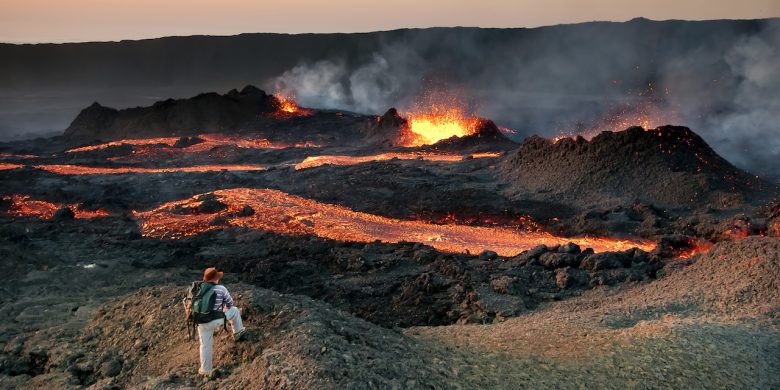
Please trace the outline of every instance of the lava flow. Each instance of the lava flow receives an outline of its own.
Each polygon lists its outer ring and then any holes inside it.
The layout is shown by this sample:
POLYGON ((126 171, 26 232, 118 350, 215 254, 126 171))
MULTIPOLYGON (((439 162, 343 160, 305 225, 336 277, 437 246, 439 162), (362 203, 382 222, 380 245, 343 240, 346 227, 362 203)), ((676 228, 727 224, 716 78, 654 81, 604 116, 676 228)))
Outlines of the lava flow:
POLYGON ((172 146, 180 139, 176 137, 165 137, 161 138, 133 139, 127 139, 100 144, 74 148, 66 150, 65 153, 79 153, 106 149, 110 147, 122 146, 126 145, 133 146, 146 146, 153 145, 172 146))
POLYGON ((4 210, 0 211, 0 214, 17 217, 48 219, 52 218, 57 210, 64 207, 68 207, 73 211, 75 218, 84 219, 109 216, 108 212, 104 210, 89 210, 83 209, 80 205, 70 204, 61 204, 38 200, 32 200, 29 196, 23 195, 3 196, 2 201, 11 204, 4 210))
POLYGON ((454 154, 441 154, 414 152, 403 152, 399 153, 384 153, 375 155, 361 156, 332 155, 312 156, 308 157, 301 162, 295 165, 295 169, 298 170, 316 167, 328 164, 331 165, 341 165, 345 166, 358 164, 375 161, 386 161, 394 159, 405 160, 420 160, 440 162, 455 162, 464 160, 470 157, 475 158, 498 157, 502 153, 494 152, 489 152, 477 153, 465 156, 454 154))
POLYGON ((597 251, 617 251, 637 247, 644 250, 651 250, 656 246, 651 242, 588 237, 576 238, 557 237, 545 232, 527 232, 509 228, 454 225, 439 225, 417 221, 393 219, 354 211, 342 206, 327 204, 269 189, 244 189, 223 190, 179 201, 166 203, 153 210, 134 213, 140 221, 143 235, 157 238, 177 238, 231 226, 265 230, 283 234, 299 235, 310 234, 325 238, 344 241, 371 242, 378 240, 386 242, 408 241, 425 243, 442 251, 477 253, 487 248, 505 256, 511 256, 540 244, 553 245, 573 242, 583 247, 590 247, 597 251), (213 213, 201 213, 196 211, 209 197, 214 197, 226 206, 213 213), (251 207, 253 212, 246 212, 246 206, 251 207))
POLYGON ((177 137, 171 137, 140 139, 128 139, 70 149, 65 151, 65 153, 76 153, 100 150, 116 146, 125 146, 146 147, 133 152, 135 154, 142 154, 149 151, 154 147, 161 148, 173 153, 181 152, 188 153, 208 152, 215 147, 222 146, 233 146, 245 149, 281 149, 291 147, 312 147, 311 143, 303 143, 299 145, 291 145, 274 143, 264 138, 252 138, 219 134, 209 134, 200 134, 192 138, 195 143, 185 147, 174 147, 183 138, 177 137))
POLYGON ((94 167, 79 165, 36 165, 35 168, 58 174, 67 175, 96 175, 115 174, 138 173, 162 173, 185 172, 201 172, 226 171, 252 171, 265 170, 266 168, 261 166, 247 165, 202 165, 182 167, 156 168, 126 167, 94 167))
POLYGON ((5 170, 17 169, 23 167, 23 165, 10 163, 0 163, 0 171, 5 170))

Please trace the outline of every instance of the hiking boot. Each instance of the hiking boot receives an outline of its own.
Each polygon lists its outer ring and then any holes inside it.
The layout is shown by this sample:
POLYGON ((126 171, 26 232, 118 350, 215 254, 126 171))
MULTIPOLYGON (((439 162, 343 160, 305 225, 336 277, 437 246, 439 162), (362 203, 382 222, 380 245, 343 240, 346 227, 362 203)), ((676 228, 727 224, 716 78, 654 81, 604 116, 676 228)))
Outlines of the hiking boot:
POLYGON ((220 377, 220 372, 216 369, 212 369, 211 371, 207 372, 204 371, 200 369, 199 368, 198 373, 206 380, 214 379, 220 377))
POLYGON ((246 328, 235 334, 234 335, 234 340, 237 342, 245 340, 247 335, 248 335, 247 330, 246 328))

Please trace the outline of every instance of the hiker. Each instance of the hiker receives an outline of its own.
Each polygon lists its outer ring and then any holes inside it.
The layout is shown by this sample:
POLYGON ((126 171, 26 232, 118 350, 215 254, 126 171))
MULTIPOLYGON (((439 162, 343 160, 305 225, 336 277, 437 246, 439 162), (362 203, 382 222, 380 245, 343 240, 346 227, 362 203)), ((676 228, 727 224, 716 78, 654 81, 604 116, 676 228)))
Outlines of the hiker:
POLYGON ((213 301, 210 314, 196 319, 200 343, 200 363, 199 374, 206 376, 212 376, 213 333, 221 326, 225 326, 225 319, 230 322, 235 340, 240 341, 247 331, 243 326, 240 311, 234 304, 231 296, 226 287, 218 284, 224 274, 211 267, 204 270, 203 281, 200 285, 199 298, 207 296, 209 301, 213 301), (227 310, 223 312, 223 305, 227 310))

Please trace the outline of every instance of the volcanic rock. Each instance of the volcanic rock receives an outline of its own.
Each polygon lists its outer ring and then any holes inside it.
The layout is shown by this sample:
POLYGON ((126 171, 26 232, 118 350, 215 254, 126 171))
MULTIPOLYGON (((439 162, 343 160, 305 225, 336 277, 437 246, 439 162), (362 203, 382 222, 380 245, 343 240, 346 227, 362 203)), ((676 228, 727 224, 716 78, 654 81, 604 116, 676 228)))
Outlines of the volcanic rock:
POLYGON ((54 212, 53 216, 53 220, 58 221, 70 221, 74 219, 75 217, 75 213, 68 207, 62 207, 54 212))
POLYGON ((543 254, 539 258, 539 263, 548 269, 553 269, 570 266, 577 266, 579 262, 578 256, 570 253, 564 253, 548 252, 543 254))
POLYGON ((83 110, 65 131, 64 136, 74 139, 111 139, 128 138, 129 133, 136 137, 155 137, 175 135, 185 135, 214 132, 235 131, 244 124, 251 121, 258 115, 275 111, 275 99, 261 90, 250 86, 245 88, 240 92, 232 91, 225 95, 213 93, 204 93, 189 99, 170 99, 156 102, 150 107, 140 107, 118 110, 101 106, 97 102, 83 110))
POLYGON ((591 255, 582 260, 580 267, 587 270, 594 271, 609 269, 621 268, 630 265, 632 261, 632 257, 627 256, 625 253, 617 252, 605 252, 591 255))
POLYGON ((251 216, 255 214, 255 210, 250 206, 248 205, 244 205, 246 206, 243 206, 239 213, 239 216, 242 217, 246 217, 251 216))
POLYGON ((567 267, 556 270, 556 283, 559 288, 564 289, 572 287, 576 287, 583 286, 587 285, 588 279, 588 275, 586 271, 578 268, 567 267))
POLYGON ((562 203, 585 207, 607 204, 628 205, 638 201, 648 204, 677 207, 685 205, 696 207, 731 208, 752 200, 759 200, 776 187, 731 165, 708 146, 704 140, 688 128, 676 126, 664 126, 648 130, 638 127, 633 127, 621 132, 604 132, 588 141, 581 137, 576 139, 565 138, 556 142, 536 136, 527 138, 516 152, 504 158, 500 165, 501 175, 509 186, 507 193, 511 198, 562 203))
POLYGON ((366 136, 367 141, 394 143, 399 137, 402 131, 408 124, 408 120, 402 117, 395 108, 390 108, 381 116, 376 119, 376 124, 370 127, 366 136))
POLYGON ((493 121, 485 119, 480 119, 474 134, 461 137, 453 137, 442 140, 432 145, 428 145, 420 148, 424 150, 439 151, 467 151, 472 153, 483 151, 500 151, 511 150, 517 147, 516 143, 512 141, 497 127, 493 121))
POLYGON ((176 148, 184 148, 198 144, 203 142, 205 141, 201 138, 197 137, 181 137, 174 143, 173 147, 176 148))

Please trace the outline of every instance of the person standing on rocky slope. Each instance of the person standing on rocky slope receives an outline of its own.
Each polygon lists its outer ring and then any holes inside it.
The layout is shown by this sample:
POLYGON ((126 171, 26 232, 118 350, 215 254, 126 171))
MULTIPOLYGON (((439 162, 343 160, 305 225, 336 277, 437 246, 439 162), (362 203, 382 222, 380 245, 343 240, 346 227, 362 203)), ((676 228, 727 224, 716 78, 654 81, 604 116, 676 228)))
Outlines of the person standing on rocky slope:
POLYGON ((234 305, 232 297, 225 286, 219 284, 224 273, 216 270, 217 269, 212 267, 205 269, 203 277, 199 297, 209 294, 209 301, 213 300, 213 305, 210 310, 214 313, 213 318, 218 317, 218 318, 205 322, 198 323, 198 331, 200 343, 200 363, 199 374, 206 376, 211 376, 213 368, 212 362, 213 354, 213 334, 219 327, 225 325, 225 320, 229 321, 233 330, 235 340, 239 342, 246 333, 246 329, 243 326, 240 310, 234 305), (214 293, 209 293, 210 289, 214 293), (225 312, 223 307, 227 309, 225 312))

